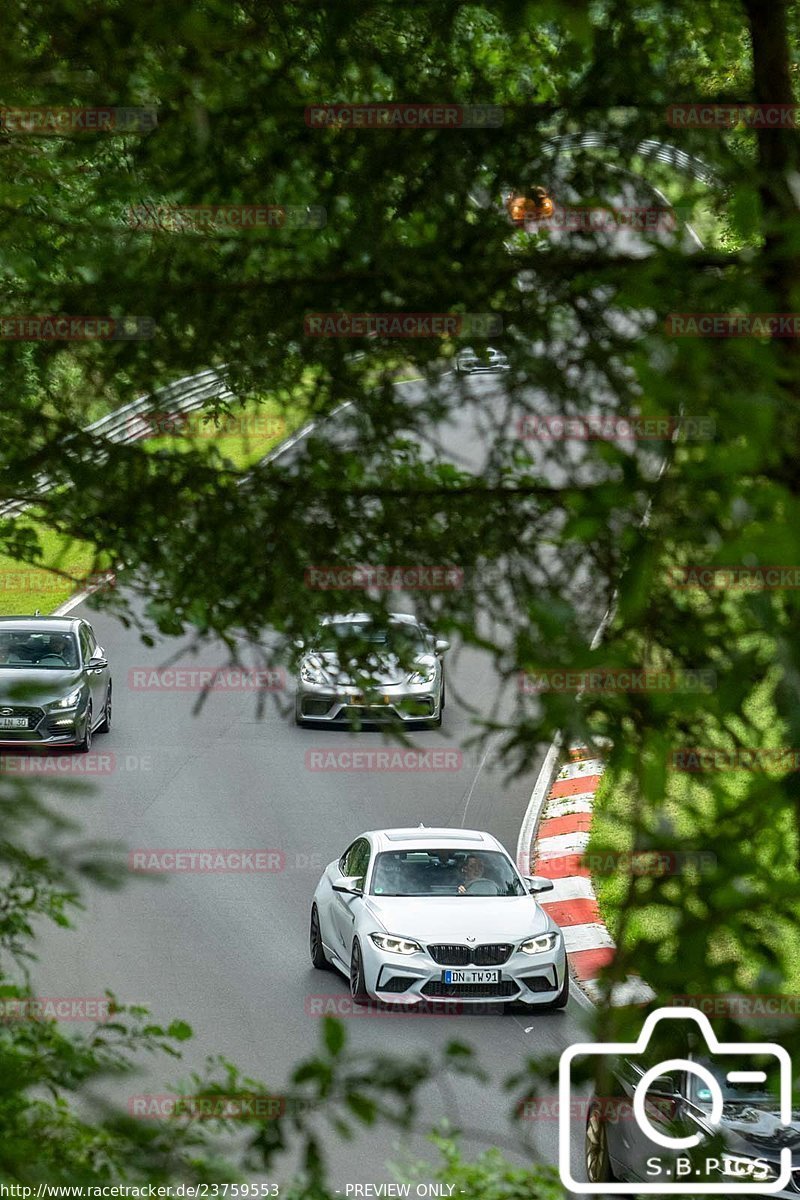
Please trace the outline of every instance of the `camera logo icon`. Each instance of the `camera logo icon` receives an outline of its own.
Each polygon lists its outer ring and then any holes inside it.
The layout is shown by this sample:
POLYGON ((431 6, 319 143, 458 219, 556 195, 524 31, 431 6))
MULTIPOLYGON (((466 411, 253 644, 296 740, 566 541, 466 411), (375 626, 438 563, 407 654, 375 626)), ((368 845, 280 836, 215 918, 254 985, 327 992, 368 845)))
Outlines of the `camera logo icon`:
MULTIPOLYGON (((725 1109, 731 1097, 767 1096, 769 1076, 777 1083, 777 1096, 768 1095, 774 1118, 790 1134, 792 1066, 788 1051, 775 1043, 719 1042, 705 1013, 669 1006, 648 1014, 636 1043, 577 1043, 562 1053, 559 1068, 559 1169, 562 1182, 569 1190, 588 1195, 771 1195, 788 1188, 792 1173, 791 1136, 782 1139, 778 1162, 724 1150, 703 1156, 704 1144, 725 1145, 725 1109), (637 1182, 602 1181, 593 1174, 591 1183, 574 1179, 571 1172, 571 1118, 578 1095, 572 1081, 575 1059, 610 1058, 625 1064, 608 1073, 627 1080, 623 1093, 629 1099, 630 1121, 618 1144, 635 1156, 625 1165, 637 1182), (706 1046, 701 1059, 684 1057, 665 1058, 647 1069, 635 1057, 646 1055, 657 1024, 678 1021, 684 1026, 674 1034, 686 1034, 687 1022, 694 1022, 706 1046), (654 1119, 653 1100, 677 1079, 683 1086, 674 1085, 670 1121, 654 1119)), ((671 1030, 662 1026, 657 1044, 661 1047, 671 1030)), ((602 1157, 608 1162, 609 1146, 605 1140, 602 1157)), ((602 1104, 595 1100, 595 1106, 602 1114, 602 1104)))

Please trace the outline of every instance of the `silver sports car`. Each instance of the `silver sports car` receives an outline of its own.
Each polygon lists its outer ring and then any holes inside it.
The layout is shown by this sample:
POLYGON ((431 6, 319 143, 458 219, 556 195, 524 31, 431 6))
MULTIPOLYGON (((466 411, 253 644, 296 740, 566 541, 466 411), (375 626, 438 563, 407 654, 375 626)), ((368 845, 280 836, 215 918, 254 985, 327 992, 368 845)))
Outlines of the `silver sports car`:
POLYGON ((480 356, 471 348, 464 349, 457 357, 456 362, 457 373, 467 375, 478 374, 502 373, 510 370, 510 364, 508 358, 503 352, 489 346, 480 356))
POLYGON ((373 724, 399 721, 411 725, 440 726, 446 697, 442 656, 449 647, 448 641, 437 638, 411 614, 391 613, 387 622, 379 624, 366 614, 352 613, 323 619, 318 634, 309 645, 302 645, 296 693, 295 714, 297 724, 336 724, 349 726, 356 722, 373 724))
POLYGON ((560 929, 537 902, 535 895, 553 889, 552 881, 539 877, 522 877, 504 847, 489 833, 459 829, 419 827, 370 831, 357 838, 325 871, 315 891, 310 920, 310 949, 312 964, 319 969, 334 967, 349 978, 352 1000, 359 1005, 372 1000, 412 1006, 504 1001, 542 1008, 561 1008, 567 1004, 569 983, 564 942, 560 929))

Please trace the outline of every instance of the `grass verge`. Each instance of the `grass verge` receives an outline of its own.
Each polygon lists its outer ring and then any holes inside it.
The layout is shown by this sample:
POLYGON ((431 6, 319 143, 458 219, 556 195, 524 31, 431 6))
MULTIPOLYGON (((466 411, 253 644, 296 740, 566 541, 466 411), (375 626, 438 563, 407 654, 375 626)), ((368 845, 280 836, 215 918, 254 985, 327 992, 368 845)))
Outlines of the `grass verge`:
MULTIPOLYGON (((719 840, 726 837, 724 813, 735 813, 747 796, 752 780, 752 773, 744 768, 693 772, 675 769, 668 771, 663 805, 656 817, 664 825, 671 827, 687 846, 698 847, 698 834, 708 842, 708 827, 717 828, 719 840)), ((628 774, 606 770, 594 800, 590 851, 604 854, 629 854, 634 848, 633 828, 641 810, 634 780, 628 774)), ((750 732, 749 743, 756 742, 758 750, 781 751, 787 744, 786 732, 773 706, 771 685, 762 682, 752 693, 743 713, 750 732)), ((776 857, 774 839, 762 840, 752 845, 752 871, 758 877, 789 885, 794 877, 792 846, 797 840, 791 812, 785 812, 785 828, 770 831, 783 845, 787 855, 782 863, 776 857)), ((628 912, 625 941, 631 947, 641 941, 652 943, 669 938, 673 932, 671 913, 663 904, 652 903, 628 912)), ((620 919, 630 880, 621 871, 595 876, 593 883, 603 921, 619 944, 620 919)), ((800 927, 781 925, 780 955, 785 971, 782 989, 793 993, 800 990, 800 927)), ((765 946, 776 940, 774 924, 754 913, 751 924, 765 946)), ((740 963, 742 978, 754 985, 758 966, 744 954, 740 963)), ((764 766, 764 775, 780 777, 780 767, 764 766)), ((706 846, 713 854, 715 845, 706 846)))
MULTIPOLYGON (((304 387, 291 405, 280 405, 268 398, 235 407, 217 423, 204 420, 203 411, 187 414, 185 419, 170 420, 166 413, 155 413, 151 418, 143 419, 136 431, 143 435, 142 446, 149 452, 182 452, 207 450, 222 465, 242 471, 253 465, 305 421, 307 413, 304 387)), ((41 552, 35 564, 7 554, 0 554, 0 616, 50 613, 97 581, 97 573, 110 566, 98 559, 98 550, 92 543, 58 533, 37 519, 35 511, 26 512, 26 525, 35 532, 41 552)))

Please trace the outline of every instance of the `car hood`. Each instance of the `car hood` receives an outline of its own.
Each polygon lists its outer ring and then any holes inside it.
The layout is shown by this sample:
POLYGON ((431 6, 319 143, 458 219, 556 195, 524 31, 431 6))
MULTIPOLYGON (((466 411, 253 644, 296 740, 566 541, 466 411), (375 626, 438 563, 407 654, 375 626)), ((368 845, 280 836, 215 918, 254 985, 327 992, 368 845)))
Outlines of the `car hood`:
POLYGON ((791 1124, 785 1125, 780 1119, 778 1108, 768 1104, 760 1105, 748 1103, 729 1103, 724 1106, 720 1127, 724 1134, 726 1147, 729 1151, 761 1156, 771 1160, 778 1159, 782 1147, 791 1147, 795 1161, 800 1153, 800 1111, 793 1110, 791 1124))
POLYGON ((365 908, 386 932, 428 943, 451 942, 469 944, 479 944, 491 942, 520 941, 553 928, 553 923, 532 897, 527 895, 518 897, 449 896, 445 897, 365 897, 365 908))
POLYGON ((401 665, 396 655, 376 653, 368 654, 358 665, 358 669, 354 671, 345 671, 341 669, 336 651, 323 651, 309 654, 304 657, 304 663, 314 667, 321 666, 331 683, 343 686, 351 686, 365 681, 365 676, 377 686, 384 686, 404 682, 414 668, 418 666, 429 668, 435 666, 435 656, 426 654, 415 657, 413 661, 413 667, 405 668, 401 665))
POLYGON ((67 669, 63 670, 49 669, 40 670, 19 668, 0 668, 0 707, 9 704, 30 704, 37 705, 59 700, 82 681, 81 669, 67 669))

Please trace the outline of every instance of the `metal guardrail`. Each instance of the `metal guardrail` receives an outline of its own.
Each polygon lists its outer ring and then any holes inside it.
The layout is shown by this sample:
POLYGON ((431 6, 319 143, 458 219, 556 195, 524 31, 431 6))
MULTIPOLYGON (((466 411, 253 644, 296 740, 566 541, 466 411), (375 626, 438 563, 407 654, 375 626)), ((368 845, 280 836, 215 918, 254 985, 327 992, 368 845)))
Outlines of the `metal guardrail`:
MULTIPOLYGON (((180 414, 200 409, 210 398, 233 399, 233 394, 228 387, 224 377, 214 370, 209 369, 192 376, 185 377, 137 399, 85 427, 84 432, 103 440, 119 444, 128 444, 152 435, 153 427, 145 418, 150 414, 180 414)), ((8 501, 0 506, 0 516, 8 517, 20 514, 30 505, 30 501, 8 501)), ((43 474, 35 480, 33 491, 38 495, 43 495, 50 489, 51 481, 43 474)))
MULTIPOLYGON (((637 144, 633 152, 646 159, 661 163, 710 185, 718 185, 721 181, 719 175, 705 162, 673 145, 654 139, 646 139, 637 144)), ((553 147, 567 149, 578 147, 592 149, 619 143, 619 134, 590 132, 585 134, 564 135, 550 139, 545 144, 553 147)))
POLYGON ((167 414, 193 411, 201 407, 207 400, 215 398, 232 399, 233 395, 227 385, 223 376, 213 370, 206 370, 195 375, 182 378, 126 405, 86 427, 84 432, 99 436, 109 441, 123 444, 138 440, 152 432, 152 425, 141 419, 154 412, 167 414))
MULTIPOLYGON (((635 146, 633 153, 651 161, 655 161, 671 167, 679 173, 688 175, 712 187, 720 187, 723 179, 716 171, 702 160, 669 143, 654 139, 644 139, 635 146)), ((567 151, 578 148, 593 149, 619 145, 620 135, 612 133, 590 132, 583 134, 560 135, 548 139, 542 144, 552 151, 562 150, 567 151)), ((480 207, 488 207, 493 203, 491 195, 483 185, 476 185, 469 194, 471 200, 480 207)))
MULTIPOLYGON (((233 397, 223 377, 217 371, 210 369, 191 376, 185 377, 140 398, 87 426, 84 431, 111 442, 126 444, 143 438, 152 433, 152 426, 143 418, 152 412, 177 414, 196 410, 213 398, 229 399, 233 397)), ((645 139, 636 146, 635 153, 644 158, 660 162, 712 186, 721 183, 718 174, 700 159, 670 144, 654 139, 645 139)), ((584 134, 564 135, 549 139, 545 144, 555 148, 570 149, 574 147, 597 148, 616 142, 612 133, 589 132, 584 134)), ((30 502, 10 501, 0 505, 0 516, 13 516, 25 510, 30 502)), ((52 484, 43 475, 35 481, 34 491, 38 495, 44 494, 52 484)))

